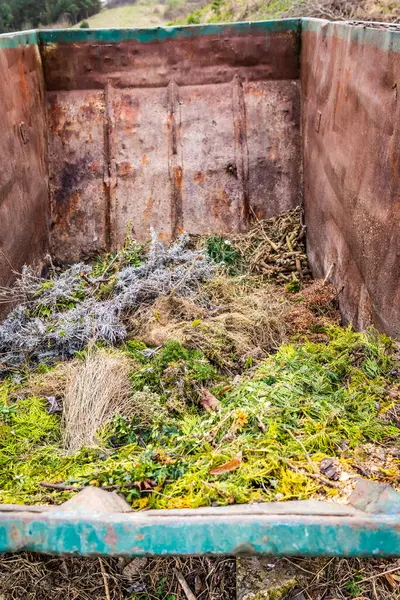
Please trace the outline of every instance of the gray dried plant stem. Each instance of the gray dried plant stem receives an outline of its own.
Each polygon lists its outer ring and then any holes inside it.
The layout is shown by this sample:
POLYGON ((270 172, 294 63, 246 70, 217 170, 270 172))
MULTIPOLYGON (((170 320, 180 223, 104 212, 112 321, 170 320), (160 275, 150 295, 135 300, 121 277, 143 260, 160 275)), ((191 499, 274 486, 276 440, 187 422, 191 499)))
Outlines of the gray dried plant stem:
MULTIPOLYGON (((95 277, 91 266, 81 263, 73 265, 61 273, 53 273, 52 280, 44 281, 34 276, 28 267, 24 267, 21 277, 13 288, 7 291, 7 299, 13 298, 20 303, 0 326, 0 352, 3 364, 8 368, 18 367, 28 360, 33 363, 69 358, 82 349, 92 340, 114 345, 124 340, 127 334, 124 322, 126 315, 132 313, 142 306, 152 303, 157 297, 173 293, 180 296, 195 296, 200 284, 213 276, 214 269, 204 251, 187 249, 189 237, 184 235, 170 247, 163 247, 154 231, 147 260, 139 266, 125 266, 116 276, 115 286, 109 298, 102 300, 96 294, 101 277, 95 277), (71 302, 73 308, 59 309, 71 302), (79 301, 73 294, 78 291, 81 295, 79 301)), ((0 303, 2 298, 2 292, 0 288, 0 303)))
POLYGON ((129 379, 130 363, 129 358, 121 353, 90 346, 84 360, 72 362, 69 369, 63 403, 62 428, 63 445, 66 451, 73 453, 83 447, 89 447, 99 445, 95 434, 117 413, 129 415, 132 403, 131 398, 132 393, 129 379))

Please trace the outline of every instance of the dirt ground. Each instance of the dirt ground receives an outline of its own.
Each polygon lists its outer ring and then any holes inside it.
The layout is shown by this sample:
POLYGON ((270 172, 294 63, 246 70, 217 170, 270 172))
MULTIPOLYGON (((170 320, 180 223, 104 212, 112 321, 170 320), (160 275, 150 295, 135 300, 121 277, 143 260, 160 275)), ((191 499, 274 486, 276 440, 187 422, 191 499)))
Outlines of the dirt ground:
POLYGON ((19 555, 6 555, 0 559, 0 600, 187 600, 363 600, 395 600, 400 598, 400 560, 380 560, 329 558, 245 558, 222 557, 160 558, 111 559, 97 558, 67 558, 26 553, 19 555), (189 589, 186 594, 178 578, 186 583, 189 589))

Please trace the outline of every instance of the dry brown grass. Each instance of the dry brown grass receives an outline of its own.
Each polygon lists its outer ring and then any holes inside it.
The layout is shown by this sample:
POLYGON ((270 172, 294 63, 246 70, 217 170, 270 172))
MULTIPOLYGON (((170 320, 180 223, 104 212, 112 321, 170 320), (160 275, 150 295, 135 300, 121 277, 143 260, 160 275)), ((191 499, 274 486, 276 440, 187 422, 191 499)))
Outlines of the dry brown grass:
POLYGON ((68 371, 63 402, 62 429, 63 444, 65 449, 72 453, 83 447, 97 446, 96 433, 117 413, 129 415, 131 411, 131 398, 132 394, 129 376, 131 365, 129 358, 121 352, 90 347, 83 361, 78 360, 71 362, 68 371))
POLYGON ((27 396, 36 396, 40 397, 44 396, 53 396, 60 401, 64 398, 68 372, 70 368, 68 363, 59 363, 52 369, 44 373, 35 373, 31 374, 22 390, 22 395, 27 396))
POLYGON ((211 360, 221 368, 230 371, 241 370, 248 359, 260 360, 296 334, 312 334, 317 331, 325 321, 338 322, 339 316, 335 301, 336 293, 333 287, 321 281, 304 287, 299 294, 287 294, 282 287, 266 283, 261 278, 245 276, 233 278, 225 275, 221 275, 209 283, 198 300, 171 296, 159 298, 152 306, 131 322, 132 336, 140 339, 148 345, 162 346, 167 339, 175 339, 187 347, 199 349, 211 360))
POLYGON ((398 4, 395 0, 298 0, 280 17, 297 17, 302 16, 322 18, 334 21, 345 20, 356 20, 378 22, 400 22, 400 8, 398 4))
POLYGON ((59 557, 29 553, 10 555, 4 555, 0 557, 0 597, 5 600, 119 600, 130 597, 127 591, 127 582, 123 580, 120 574, 118 559, 101 559, 108 576, 108 586, 109 598, 106 592, 98 558, 81 558, 59 557))
POLYGON ((234 280, 222 274, 207 286, 208 306, 204 308, 193 300, 173 297, 165 297, 158 299, 148 311, 132 323, 134 335, 149 345, 161 345, 168 339, 175 339, 187 347, 200 349, 205 355, 223 368, 230 369, 242 367, 247 358, 260 359, 269 351, 275 348, 287 338, 286 315, 290 312, 291 305, 280 288, 264 283, 261 287, 255 279, 250 283, 249 278, 238 278, 234 280))

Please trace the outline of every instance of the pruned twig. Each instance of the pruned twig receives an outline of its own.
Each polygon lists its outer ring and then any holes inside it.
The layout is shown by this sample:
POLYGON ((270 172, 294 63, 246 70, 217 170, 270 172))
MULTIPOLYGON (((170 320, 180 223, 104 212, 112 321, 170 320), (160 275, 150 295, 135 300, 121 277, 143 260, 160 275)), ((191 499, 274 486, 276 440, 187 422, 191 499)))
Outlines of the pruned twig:
POLYGON ((291 469, 300 474, 317 480, 321 482, 324 485, 337 489, 341 489, 341 485, 330 480, 316 473, 310 473, 306 471, 303 471, 287 459, 282 457, 282 459, 291 469))
POLYGON ((108 576, 105 570, 103 562, 101 558, 99 556, 99 560, 101 572, 103 579, 105 591, 106 596, 107 600, 111 600, 110 591, 109 589, 108 576))
POLYGON ((187 599, 188 600, 197 600, 196 596, 194 595, 185 579, 183 575, 180 571, 176 569, 175 572, 176 577, 187 599))

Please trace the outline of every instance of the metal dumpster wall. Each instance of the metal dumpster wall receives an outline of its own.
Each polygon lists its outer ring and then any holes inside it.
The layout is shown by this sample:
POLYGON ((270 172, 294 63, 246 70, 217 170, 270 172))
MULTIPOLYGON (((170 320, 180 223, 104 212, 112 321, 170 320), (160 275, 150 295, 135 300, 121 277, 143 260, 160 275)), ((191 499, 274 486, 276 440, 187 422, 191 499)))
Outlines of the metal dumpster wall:
POLYGON ((161 238, 167 240, 184 230, 193 233, 229 232, 247 229, 249 213, 260 217, 270 216, 297 205, 302 199, 299 64, 300 20, 146 30, 42 31, 40 37, 47 92, 49 161, 52 216, 52 245, 56 258, 66 262, 123 244, 129 224, 134 236, 140 240, 148 239, 150 226, 154 227, 161 238))
POLYGON ((331 268, 332 279, 340 292, 339 298, 341 311, 346 321, 361 329, 372 322, 381 330, 396 336, 400 336, 400 237, 399 228, 400 206, 400 29, 382 25, 378 27, 365 23, 356 25, 305 19, 303 23, 301 69, 305 203, 308 232, 308 254, 315 276, 324 277, 331 268))
POLYGON ((9 285, 24 264, 39 265, 47 248, 49 219, 47 177, 44 89, 41 61, 38 49, 36 32, 27 32, 22 34, 0 35, 0 201, 0 285, 9 285))

